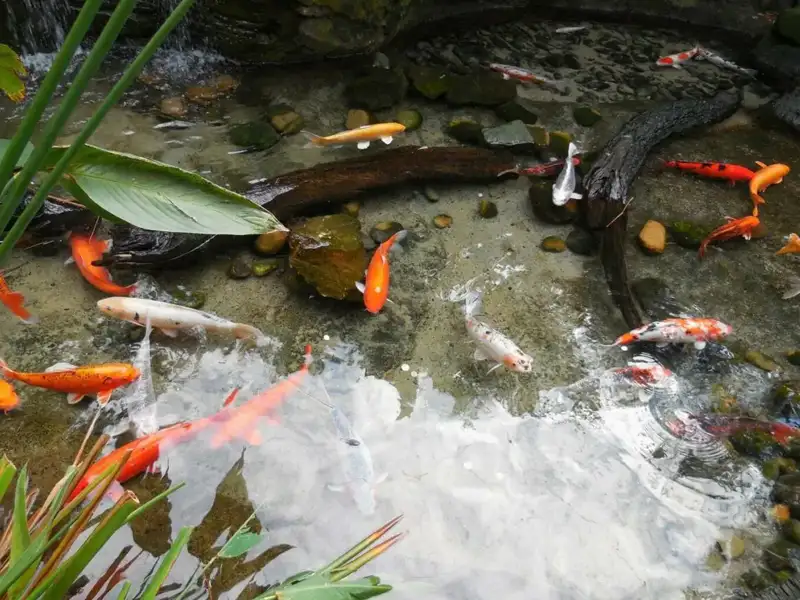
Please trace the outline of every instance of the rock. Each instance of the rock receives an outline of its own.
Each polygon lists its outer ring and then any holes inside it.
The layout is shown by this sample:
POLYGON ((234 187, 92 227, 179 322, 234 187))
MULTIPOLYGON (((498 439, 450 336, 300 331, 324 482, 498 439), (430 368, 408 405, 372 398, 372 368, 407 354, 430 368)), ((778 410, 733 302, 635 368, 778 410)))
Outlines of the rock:
POLYGON ((529 192, 529 200, 534 216, 543 222, 556 225, 571 223, 577 219, 578 215, 577 203, 573 199, 563 206, 557 206, 552 203, 552 182, 541 180, 532 180, 529 192))
POLYGON ((783 449, 781 445, 776 441, 770 433, 758 431, 740 431, 732 435, 729 439, 735 450, 741 454, 764 460, 782 455, 783 449))
POLYGON ((793 562, 797 561, 800 557, 800 546, 785 540, 780 540, 771 544, 765 549, 763 559, 767 566, 774 571, 789 570, 793 570, 793 562))
POLYGON ((511 80, 505 80, 497 74, 482 71, 473 74, 460 76, 451 76, 450 85, 445 98, 450 105, 464 105, 499 106, 517 97, 517 87, 515 82, 511 80))
POLYGON ((567 158, 569 145, 572 141, 572 137, 569 133, 561 131, 551 131, 550 136, 549 149, 559 158, 567 158))
POLYGON ((483 138, 486 144, 495 149, 506 150, 516 153, 527 154, 535 153, 536 145, 525 124, 521 120, 517 120, 501 125, 483 129, 483 138))
POLYGON ((676 299, 672 290, 663 280, 656 278, 642 278, 634 281, 631 285, 632 292, 646 314, 651 320, 659 320, 683 313, 685 309, 676 299))
POLYGON ((232 143, 238 146, 260 150, 265 150, 273 146, 279 142, 281 138, 280 134, 269 124, 261 121, 254 121, 254 122, 238 124, 232 127, 229 132, 232 143))
POLYGON ((773 490, 773 495, 776 501, 789 507, 792 517, 800 519, 800 473, 788 473, 780 476, 777 481, 773 490))
POLYGON ((565 65, 565 59, 563 54, 557 53, 551 53, 545 58, 544 62, 550 66, 554 68, 559 68, 565 65))
POLYGON ((538 114, 535 107, 535 103, 527 99, 518 97, 510 101, 500 105, 495 110, 496 114, 501 118, 507 121, 522 121, 523 123, 532 125, 536 123, 538 119, 538 114))
POLYGON ((549 132, 545 127, 533 125, 530 125, 527 127, 535 143, 538 148, 544 148, 550 146, 550 136, 549 132))
POLYGON ((401 68, 387 69, 372 67, 363 75, 351 82, 345 89, 345 97, 349 106, 356 108, 361 108, 369 110, 378 110, 390 108, 400 103, 407 93, 408 82, 404 73, 401 68))
POLYGON ((745 353, 745 360, 749 363, 767 372, 771 372, 780 370, 779 365, 769 356, 759 351, 754 350, 750 350, 745 353))
POLYGON ((800 380, 788 380, 777 383, 770 392, 768 403, 771 408, 776 412, 782 412, 786 414, 794 414, 800 407, 800 380))
POLYGON ((360 210, 360 205, 357 201, 352 201, 342 205, 342 212, 352 217, 358 217, 360 210))
POLYGON ((452 221, 453 221, 452 217, 446 214, 440 214, 434 217, 433 222, 436 227, 440 229, 448 228, 452 225, 452 221))
POLYGON ((479 202, 478 214, 482 217, 488 219, 494 218, 498 215, 498 211, 497 207, 495 203, 485 199, 484 199, 479 202))
POLYGON ((743 587, 753 592, 757 592, 762 591, 770 587, 774 582, 771 577, 771 575, 762 567, 750 570, 742 574, 740 580, 743 587))
POLYGON ((207 105, 223 95, 221 92, 212 87, 206 86, 193 86, 186 89, 185 94, 185 98, 191 103, 207 105))
POLYGON ((436 100, 445 94, 449 90, 450 82, 449 76, 446 70, 436 67, 422 66, 414 65, 408 68, 408 76, 411 82, 412 89, 424 97, 431 100, 436 100))
POLYGON ((598 241, 592 233, 583 228, 575 227, 566 238, 566 247, 572 252, 579 255, 590 256, 595 253, 599 246, 598 241))
POLYGON ((196 309, 201 309, 204 305, 206 301, 206 293, 189 290, 182 285, 177 285, 175 286, 168 286, 166 289, 167 293, 171 296, 171 302, 186 307, 196 309))
POLYGON ((797 462, 789 458, 780 457, 768 460, 762 466, 762 472, 768 479, 777 480, 780 475, 789 473, 793 473, 797 471, 797 462))
POLYGON ((376 122, 372 115, 365 110, 359 109, 350 109, 347 114, 345 125, 346 129, 350 130, 365 126, 376 122))
POLYGON ((290 257, 290 264, 305 281, 314 286, 322 296, 340 299, 361 297, 357 293, 353 294, 355 283, 363 278, 367 259, 361 236, 359 220, 344 214, 337 214, 311 218, 292 230, 289 237, 290 257))
POLYGON ((706 568, 710 571, 716 572, 722 570, 727 562, 724 557, 718 550, 714 550, 710 552, 706 559, 706 568))
POLYGON ((259 235, 254 244, 254 249, 257 254, 268 256, 276 254, 282 250, 287 240, 289 233, 285 231, 273 231, 259 235))
POLYGON ((440 199, 440 195, 434 189, 429 186, 425 186, 423 189, 423 193, 425 197, 429 202, 434 203, 438 202, 440 199))
POLYGON ((602 115, 597 110, 587 106, 578 106, 573 109, 573 118, 578 125, 585 127, 592 127, 602 119, 602 115))
POLYGON ((182 97, 172 97, 163 99, 160 104, 160 111, 162 114, 171 118, 179 118, 183 117, 187 114, 188 110, 186 103, 182 97))
POLYGON ((279 262, 275 260, 271 261, 257 261, 252 264, 252 274, 257 277, 263 277, 276 270, 279 266, 279 262))
POLYGON ((583 68, 582 64, 578 56, 572 53, 568 53, 564 55, 564 67, 575 70, 579 70, 583 68))
POLYGON ((226 74, 221 74, 212 78, 209 83, 209 86, 214 89, 222 95, 228 94, 234 91, 239 87, 240 83, 237 79, 230 75, 226 74))
POLYGON ((279 104, 269 107, 266 112, 266 115, 269 119, 272 126, 279 132, 284 135, 291 135, 300 132, 305 126, 305 122, 302 116, 295 111, 292 107, 284 104, 279 104))
POLYGON ((540 245, 541 249, 547 252, 554 253, 559 253, 564 252, 567 248, 566 244, 564 240, 557 236, 548 236, 543 239, 540 245))
POLYGON ((800 366, 800 350, 792 350, 786 353, 786 357, 789 363, 795 366, 800 366))
POLYGON ((372 66, 375 67, 387 69, 391 68, 391 62, 388 56, 381 52, 377 52, 374 57, 372 66))
POLYGON ((398 222, 390 221, 383 221, 375 224, 371 229, 369 234, 376 244, 381 244, 387 240, 396 233, 404 229, 403 225, 398 222))
POLYGON ((777 504, 772 507, 771 513, 774 519, 780 523, 784 523, 790 520, 791 516, 791 512, 788 506, 784 504, 777 504))
POLYGON ((666 245, 667 232, 663 224, 653 220, 649 220, 644 225, 638 235, 638 239, 640 246, 646 254, 658 254, 663 253, 666 245))
POLYGON ((699 249, 702 242, 715 227, 690 221, 675 221, 670 224, 669 229, 670 236, 673 241, 680 246, 685 248, 694 250, 699 249))
POLYGON ((423 120, 421 113, 419 111, 412 109, 406 109, 397 112, 394 121, 405 126, 405 131, 412 131, 421 127, 423 120))
POLYGON ((250 260, 247 256, 241 255, 232 260, 227 273, 231 279, 244 279, 249 277, 252 273, 252 265, 250 260))
POLYGON ((788 8, 780 12, 776 24, 777 31, 785 38, 791 41, 796 45, 800 46, 800 7, 795 6, 794 8, 788 8))
POLYGON ((465 118, 459 118, 451 121, 447 126, 446 133, 460 142, 468 144, 479 145, 485 145, 485 141, 483 132, 484 130, 482 126, 473 120, 465 118))
POLYGON ((784 530, 785 534, 792 542, 796 543, 800 543, 800 520, 795 519, 791 519, 786 523, 784 525, 784 530))

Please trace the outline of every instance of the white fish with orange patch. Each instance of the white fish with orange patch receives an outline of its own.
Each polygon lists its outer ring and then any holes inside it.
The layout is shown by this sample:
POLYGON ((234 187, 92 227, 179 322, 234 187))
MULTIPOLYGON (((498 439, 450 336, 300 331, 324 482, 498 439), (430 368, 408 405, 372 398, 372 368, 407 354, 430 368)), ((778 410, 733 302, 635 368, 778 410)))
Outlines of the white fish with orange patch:
POLYGON ((633 330, 617 338, 611 346, 619 346, 623 349, 634 343, 641 342, 653 342, 660 346, 665 346, 671 343, 693 344, 698 351, 704 348, 708 341, 717 341, 732 333, 732 327, 718 320, 709 318, 669 318, 661 321, 656 321, 633 330))
POLYGON ((519 348, 516 343, 500 332, 475 318, 480 313, 481 301, 480 293, 474 291, 468 293, 465 299, 465 318, 466 328, 471 338, 477 343, 478 347, 475 351, 474 358, 479 361, 488 360, 498 363, 488 371, 490 372, 503 365, 511 371, 521 373, 528 373, 532 372, 533 359, 519 348))
POLYGON ((678 69, 682 68, 681 65, 698 56, 701 49, 697 46, 690 50, 658 58, 656 62, 656 66, 669 66, 678 69))

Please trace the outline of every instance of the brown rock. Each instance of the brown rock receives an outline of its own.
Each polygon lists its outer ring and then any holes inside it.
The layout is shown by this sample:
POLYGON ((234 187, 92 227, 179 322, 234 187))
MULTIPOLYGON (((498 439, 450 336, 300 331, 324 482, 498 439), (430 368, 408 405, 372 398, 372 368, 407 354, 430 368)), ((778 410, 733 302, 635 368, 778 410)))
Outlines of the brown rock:
POLYGON ((285 231, 274 231, 262 234, 256 239, 254 247, 255 252, 261 255, 272 255, 278 253, 284 246, 289 234, 285 231))
POLYGON ((210 82, 210 86, 223 94, 231 92, 238 88, 240 82, 232 76, 226 74, 222 74, 214 77, 210 82))
POLYGON ((348 111, 345 126, 349 130, 356 129, 360 127, 368 125, 373 122, 372 116, 366 110, 358 109, 352 109, 348 111))
POLYGON ((161 113, 169 117, 176 118, 180 118, 185 116, 188 109, 186 103, 182 97, 172 97, 170 98, 166 98, 161 101, 160 108, 161 113))
POLYGON ((667 235, 665 226, 657 221, 650 220, 645 223, 639 234, 638 238, 640 245, 645 252, 651 254, 660 254, 665 250, 667 235))

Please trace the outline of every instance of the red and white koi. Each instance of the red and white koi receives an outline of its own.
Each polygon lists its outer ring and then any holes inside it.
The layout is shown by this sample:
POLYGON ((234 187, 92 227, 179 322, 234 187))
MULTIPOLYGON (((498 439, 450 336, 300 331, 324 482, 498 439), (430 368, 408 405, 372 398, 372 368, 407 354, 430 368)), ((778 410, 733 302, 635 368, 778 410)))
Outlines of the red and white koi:
POLYGON ((699 350, 704 348, 709 341, 717 341, 731 334, 732 327, 718 320, 709 318, 670 318, 660 321, 656 321, 648 324, 624 334, 616 339, 612 346, 619 346, 623 349, 632 344, 640 342, 654 342, 661 347, 671 343, 692 344, 699 350))
POLYGON ((618 368, 613 370, 614 374, 624 378, 640 386, 645 387, 656 386, 668 380, 673 374, 670 370, 655 362, 654 364, 632 364, 626 367, 618 368))
POLYGON ((529 70, 521 67, 510 65, 495 63, 491 63, 487 66, 492 70, 500 73, 505 80, 514 79, 524 83, 534 83, 542 85, 546 85, 555 86, 555 81, 540 76, 529 70))
POLYGON ((696 46, 690 50, 658 58, 656 62, 656 66, 669 66, 678 69, 682 68, 681 65, 695 58, 700 53, 700 47, 696 46))
POLYGON ((500 332, 475 318, 481 311, 481 294, 474 291, 468 293, 465 299, 465 318, 466 328, 470 336, 478 346, 474 354, 474 358, 479 361, 488 360, 498 363, 488 371, 490 372, 502 366, 512 371, 520 373, 531 373, 533 365, 533 359, 519 348, 513 341, 500 332))

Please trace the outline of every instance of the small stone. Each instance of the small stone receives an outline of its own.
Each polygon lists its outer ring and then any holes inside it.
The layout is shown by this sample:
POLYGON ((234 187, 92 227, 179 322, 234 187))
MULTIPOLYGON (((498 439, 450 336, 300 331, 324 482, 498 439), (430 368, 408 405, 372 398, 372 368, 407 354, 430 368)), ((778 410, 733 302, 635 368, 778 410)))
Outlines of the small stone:
POLYGON ((800 555, 800 546, 785 540, 779 540, 766 548, 764 554, 764 560, 768 567, 775 571, 788 570, 792 570, 792 564, 800 555))
POLYGON ((361 108, 369 110, 378 110, 390 108, 400 103, 405 96, 408 86, 408 82, 402 69, 398 68, 392 69, 385 69, 377 67, 372 67, 366 70, 365 74, 352 81, 345 89, 345 97, 349 106, 355 108, 361 108))
POLYGON ((350 216, 355 217, 359 216, 360 209, 360 205, 357 201, 352 201, 342 205, 342 212, 350 216))
POLYGON ((590 256, 594 254, 598 247, 598 243, 594 235, 590 232, 583 228, 575 227, 566 238, 566 247, 572 252, 579 255, 590 256))
POLYGON ((283 248, 289 235, 289 233, 285 231, 273 231, 259 235, 255 242, 254 247, 255 252, 258 254, 267 256, 276 254, 283 248))
POLYGON ((166 116, 173 118, 180 118, 185 116, 188 112, 188 108, 183 98, 179 97, 173 97, 171 98, 166 98, 161 101, 160 108, 160 112, 166 116))
POLYGON ((653 220, 648 220, 642 228, 638 236, 638 240, 641 247, 647 254, 659 254, 664 251, 666 244, 666 229, 663 224, 653 220))
POLYGON ((503 150, 507 150, 515 153, 530 154, 536 151, 536 145, 525 124, 521 120, 517 120, 501 125, 483 129, 483 137, 486 144, 492 148, 503 150))
POLYGON ((773 517, 777 522, 783 523, 789 521, 791 516, 790 509, 788 505, 784 504, 777 504, 773 506, 771 513, 773 517))
POLYGON ((548 236, 543 239, 540 245, 541 249, 547 252, 554 253, 559 253, 564 252, 567 248, 566 244, 564 240, 557 236, 548 236))
POLYGON ((579 70, 583 68, 580 60, 577 55, 572 53, 568 53, 564 55, 564 67, 575 70, 579 70))
POLYGON ((423 120, 421 113, 419 111, 412 109, 399 110, 395 117, 395 122, 399 123, 405 126, 405 131, 412 131, 421 127, 423 120))
POLYGON ((440 214, 434 217, 433 222, 436 227, 440 229, 448 228, 452 225, 452 221, 453 221, 452 217, 446 214, 440 214))
POLYGON ((257 277, 263 277, 274 271, 278 268, 278 261, 257 261, 252 264, 252 274, 257 277))
POLYGON ((423 189, 423 193, 425 197, 429 202, 434 203, 438 202, 440 199, 439 193, 429 186, 425 186, 423 189))
POLYGON ((789 363, 795 366, 800 366, 800 350, 792 350, 788 352, 787 351, 786 356, 789 363))
POLYGON ((496 217, 498 215, 498 211, 497 207, 495 203, 485 199, 482 199, 479 203, 479 207, 478 211, 480 216, 484 218, 489 219, 496 217))
POLYGON ((239 85, 239 81, 231 75, 225 74, 220 74, 211 79, 209 83, 212 88, 223 94, 229 93, 237 89, 239 85))
POLYGON ((714 225, 706 225, 689 221, 676 221, 670 224, 669 229, 670 236, 673 241, 680 246, 685 248, 694 250, 699 249, 702 242, 709 234, 714 229, 714 225))
POLYGON ((800 543, 800 521, 796 519, 791 519, 784 523, 784 529, 785 533, 790 540, 796 543, 800 543))
POLYGON ((542 148, 548 147, 550 144, 550 134, 546 128, 542 126, 530 125, 527 128, 531 135, 537 147, 542 148))
POLYGON ((534 216, 545 223, 558 225, 570 223, 576 220, 578 216, 577 202, 571 199, 565 206, 556 206, 552 201, 552 182, 544 180, 533 180, 529 189, 529 200, 534 216))
POLYGON ((205 86, 193 86, 186 89, 185 94, 185 98, 190 102, 197 104, 202 104, 206 105, 209 104, 222 95, 219 91, 211 87, 205 86))
POLYGON ((484 72, 479 72, 470 75, 454 76, 450 77, 450 86, 445 97, 446 101, 450 104, 459 106, 464 105, 499 106, 517 97, 517 86, 515 81, 505 80, 500 76, 494 73, 484 72))
POLYGON ((435 100, 442 96, 448 91, 450 82, 448 74, 446 70, 436 67, 414 65, 408 68, 408 74, 413 90, 429 100, 435 100))
POLYGON ((252 264, 248 257, 244 256, 239 256, 232 260, 228 270, 228 276, 232 279, 244 279, 249 277, 252 273, 252 264))
POLYGON ((518 97, 499 106, 495 110, 496 114, 501 118, 507 121, 515 121, 519 120, 526 124, 534 125, 538 119, 538 115, 535 103, 527 99, 518 97))
POLYGON ((483 134, 483 127, 478 123, 470 119, 461 118, 452 120, 448 125, 446 130, 447 134, 454 138, 458 141, 466 144, 485 145, 485 140, 483 134))
POLYGON ((776 461, 779 459, 772 459, 765 462, 762 466, 762 473, 765 478, 776 482, 780 475, 780 470, 779 466, 776 461))
POLYGON ((281 138, 280 134, 269 124, 261 121, 254 121, 254 122, 238 124, 231 128, 230 133, 231 140, 235 145, 247 148, 253 148, 259 150, 265 150, 273 146, 279 142, 281 138))
POLYGON ((756 350, 750 350, 745 353, 745 360, 749 363, 765 371, 770 372, 779 371, 780 368, 776 361, 766 354, 756 350))
POLYGON ((565 65, 565 58, 563 54, 557 53, 551 53, 546 57, 544 62, 550 66, 554 68, 559 68, 565 65))
POLYGON ((352 109, 348 111, 345 124, 346 129, 350 130, 365 126, 375 122, 371 114, 365 110, 359 109, 352 109))
POLYGON ((726 563, 724 556, 718 551, 714 550, 707 556, 706 561, 706 568, 710 571, 716 572, 722 570, 726 563))
POLYGON ((192 291, 187 289, 181 285, 167 287, 166 291, 170 294, 172 303, 194 309, 201 309, 204 305, 206 301, 206 295, 202 292, 192 291))
POLYGON ((387 240, 393 235, 404 229, 403 225, 398 222, 390 221, 383 221, 375 224, 371 229, 369 235, 377 244, 381 244, 387 240))
POLYGON ((305 126, 305 122, 302 116, 295 111, 288 105, 277 105, 267 109, 267 115, 272 126, 283 135, 291 135, 300 132, 305 126))
POLYGON ((800 7, 795 6, 794 8, 788 8, 780 12, 775 25, 781 36, 791 41, 796 45, 800 46, 800 7))
POLYGON ((602 115, 597 110, 587 106, 579 106, 573 109, 573 118, 578 125, 585 127, 592 127, 602 119, 602 115))
POLYGON ((569 145, 572 141, 572 137, 569 133, 561 131, 552 131, 550 134, 550 138, 549 147, 554 154, 559 158, 567 158, 569 145))

